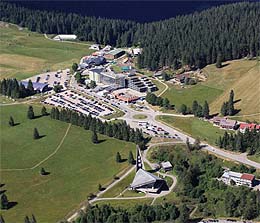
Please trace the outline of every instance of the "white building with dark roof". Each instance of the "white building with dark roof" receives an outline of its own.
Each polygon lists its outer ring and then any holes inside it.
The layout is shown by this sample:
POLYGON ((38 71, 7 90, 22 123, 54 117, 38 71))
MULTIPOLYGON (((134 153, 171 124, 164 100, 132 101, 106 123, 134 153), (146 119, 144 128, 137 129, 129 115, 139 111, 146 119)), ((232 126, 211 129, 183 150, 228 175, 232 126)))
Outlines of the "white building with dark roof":
POLYGON ((161 162, 161 166, 165 172, 172 170, 173 167, 172 164, 168 161, 164 162, 161 162))

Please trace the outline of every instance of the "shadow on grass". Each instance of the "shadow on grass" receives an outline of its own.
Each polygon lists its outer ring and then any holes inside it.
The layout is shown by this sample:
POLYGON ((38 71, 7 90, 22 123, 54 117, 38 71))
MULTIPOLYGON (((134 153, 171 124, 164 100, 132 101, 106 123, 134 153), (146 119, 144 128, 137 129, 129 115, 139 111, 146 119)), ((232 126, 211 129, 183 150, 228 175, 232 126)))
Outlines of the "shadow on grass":
POLYGON ((223 68, 231 64, 229 63, 225 63, 227 64, 222 64, 221 68, 223 68))
POLYGON ((12 208, 18 204, 18 202, 16 202, 10 201, 12 202, 8 202, 8 205, 7 210, 11 209, 12 208))
POLYGON ((0 193, 0 195, 6 192, 8 190, 1 190, 0 193))
POLYGON ((14 126, 20 125, 20 123, 14 123, 13 127, 14 126))
POLYGON ((106 141, 106 139, 101 139, 103 140, 98 140, 98 143, 97 144, 101 143, 106 141))
POLYGON ((233 102, 234 104, 239 102, 243 99, 238 99, 233 102))
POLYGON ((1 183, 0 186, 1 187, 5 186, 5 184, 3 183, 1 183))
POLYGON ((40 135, 38 139, 40 139, 46 137, 46 135, 40 135))
POLYGON ((240 109, 235 109, 233 115, 239 114, 238 113, 242 110, 240 109))

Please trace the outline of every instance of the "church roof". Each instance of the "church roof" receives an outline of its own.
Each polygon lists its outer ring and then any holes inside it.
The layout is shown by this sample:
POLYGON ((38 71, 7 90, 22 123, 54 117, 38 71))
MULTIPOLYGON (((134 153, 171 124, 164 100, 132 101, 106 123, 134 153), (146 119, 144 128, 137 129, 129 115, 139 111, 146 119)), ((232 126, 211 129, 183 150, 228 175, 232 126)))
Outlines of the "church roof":
POLYGON ((135 188, 137 187, 141 187, 141 186, 149 184, 154 183, 159 180, 159 181, 163 180, 163 179, 154 175, 153 174, 142 169, 139 169, 136 173, 135 177, 131 185, 131 187, 135 188))

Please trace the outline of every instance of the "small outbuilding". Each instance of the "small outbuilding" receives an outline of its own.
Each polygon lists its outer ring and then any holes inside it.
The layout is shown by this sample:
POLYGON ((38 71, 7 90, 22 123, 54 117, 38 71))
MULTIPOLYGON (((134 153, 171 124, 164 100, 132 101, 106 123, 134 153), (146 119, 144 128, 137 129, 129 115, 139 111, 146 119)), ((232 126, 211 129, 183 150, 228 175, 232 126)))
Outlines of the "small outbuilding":
POLYGON ((170 171, 174 168, 173 167, 172 164, 168 161, 164 162, 162 162, 161 165, 162 168, 165 172, 170 171))
POLYGON ((53 38, 53 40, 60 41, 72 40, 76 40, 77 38, 77 36, 73 34, 72 35, 64 34, 60 34, 62 35, 58 35, 53 38))

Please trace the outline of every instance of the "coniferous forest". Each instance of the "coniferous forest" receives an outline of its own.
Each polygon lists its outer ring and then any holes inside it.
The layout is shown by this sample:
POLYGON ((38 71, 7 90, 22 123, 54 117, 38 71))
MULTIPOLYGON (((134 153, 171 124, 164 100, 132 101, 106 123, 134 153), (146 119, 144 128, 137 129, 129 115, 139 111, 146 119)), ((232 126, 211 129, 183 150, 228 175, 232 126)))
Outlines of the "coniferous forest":
POLYGON ((260 2, 251 3, 245 2, 226 5, 212 8, 199 13, 195 13, 166 20, 148 23, 139 23, 131 21, 117 20, 82 16, 78 14, 32 10, 1 1, 0 6, 1 13, 0 18, 3 21, 14 23, 24 27, 28 27, 31 31, 50 34, 68 34, 73 33, 77 35, 80 40, 93 41, 98 43, 121 47, 136 45, 144 48, 143 54, 139 56, 138 61, 139 67, 144 67, 155 70, 163 66, 193 65, 200 68, 208 64, 215 63, 220 56, 222 60, 229 60, 241 58, 247 56, 253 57, 260 54, 260 2))

